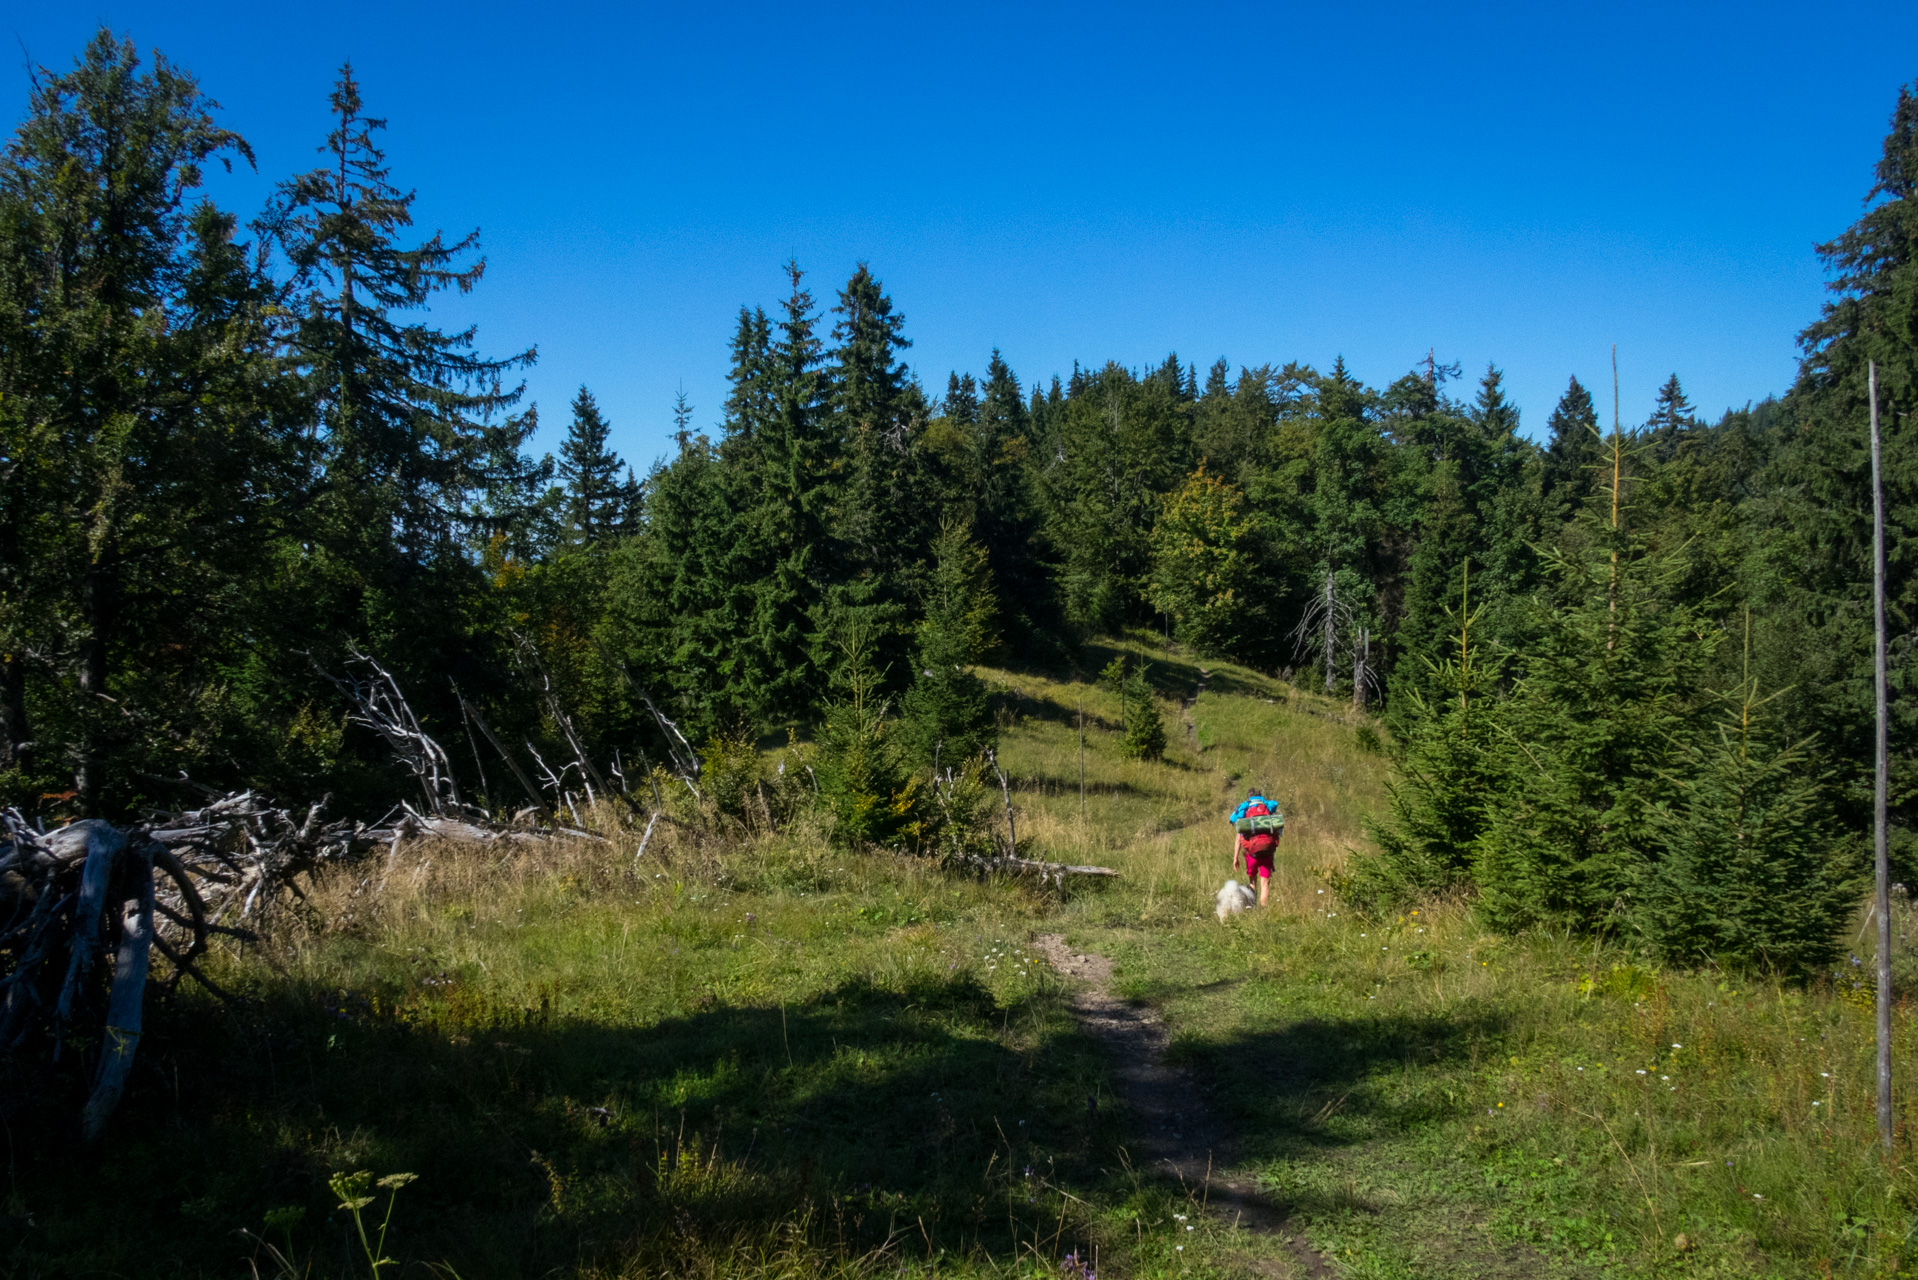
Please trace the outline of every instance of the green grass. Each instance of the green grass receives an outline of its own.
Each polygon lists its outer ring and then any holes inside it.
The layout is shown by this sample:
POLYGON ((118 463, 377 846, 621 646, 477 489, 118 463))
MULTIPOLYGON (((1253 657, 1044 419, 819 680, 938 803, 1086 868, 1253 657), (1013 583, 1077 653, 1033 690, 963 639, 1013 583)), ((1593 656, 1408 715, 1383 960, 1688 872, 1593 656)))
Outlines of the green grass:
MULTIPOLYGON (((910 859, 832 851, 815 831, 659 835, 637 864, 630 842, 507 855, 426 846, 331 877, 262 944, 223 961, 250 1004, 232 1015, 189 993, 154 1010, 134 1087, 103 1151, 77 1152, 71 1137, 84 1079, 38 1060, 8 1064, 4 1096, 54 1103, 8 1107, 5 1275, 231 1276, 270 1261, 239 1228, 270 1236, 316 1277, 367 1274, 326 1180, 340 1170, 421 1175, 399 1193, 388 1248, 411 1275, 444 1263, 466 1278, 538 1275, 1058 1275, 1074 1249, 1112 1277, 1288 1273, 1282 1248, 1203 1221, 1188 1195, 1129 1168, 1129 1118, 1027 941, 1044 928, 1117 958, 1121 992, 1157 1006, 1217 1110, 1235 1125, 1262 1180, 1341 1275, 1380 1276, 1902 1275, 1913 1184, 1872 1152, 1870 1017, 1856 995, 1649 969, 1620 948, 1552 938, 1492 939, 1456 904, 1385 922, 1351 918, 1324 887, 1383 802, 1388 761, 1362 749, 1351 709, 1222 663, 1206 666, 1134 638, 1092 647, 1080 669, 1095 672, 1121 647, 1151 657, 1172 740, 1164 763, 1119 758, 1117 697, 1086 682, 993 670, 1021 835, 1042 855, 1118 866, 1125 876, 1059 897, 1020 884, 949 877, 910 859), (1272 908, 1220 927, 1209 908, 1230 860, 1224 806, 1252 782, 1271 788, 1289 814, 1272 908), (1089 723, 1081 808, 1078 717, 1089 723)), ((1911 1061, 1910 1026, 1901 1006, 1899 1062, 1911 1061)))

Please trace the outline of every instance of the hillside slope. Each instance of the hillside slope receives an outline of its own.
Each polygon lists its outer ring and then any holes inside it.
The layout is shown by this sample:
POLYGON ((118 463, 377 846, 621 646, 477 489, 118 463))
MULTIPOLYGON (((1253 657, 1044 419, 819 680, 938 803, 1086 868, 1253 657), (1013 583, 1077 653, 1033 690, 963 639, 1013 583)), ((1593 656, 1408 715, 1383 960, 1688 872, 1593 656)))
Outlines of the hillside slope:
POLYGON ((836 851, 809 823, 661 833, 638 859, 635 840, 497 856, 426 845, 322 883, 266 943, 228 957, 222 974, 250 1000, 235 1014, 183 995, 156 1022, 112 1150, 74 1157, 54 1109, 14 1110, 9 1275, 225 1275, 278 1265, 242 1228, 267 1236, 306 1275, 365 1274, 365 1261, 325 1182, 337 1170, 421 1175, 397 1195, 388 1253, 465 1276, 1004 1274, 1306 1274, 1299 1251, 1207 1213, 1208 1187, 1154 1179, 1137 1162, 1138 1122, 1113 1091, 1113 1061, 1070 1013, 1068 988, 1030 945, 1043 932, 1114 961, 1113 990, 1152 1009, 1255 1177, 1334 1274, 1357 1276, 1899 1274, 1913 1184, 1871 1156, 1870 1018, 1850 985, 1809 993, 1642 968, 1611 945, 1485 937, 1458 906, 1378 922, 1347 916, 1325 882, 1384 802, 1388 763, 1351 709, 1252 673, 1125 639, 1088 647, 1082 668, 1097 671, 1122 647, 1150 658, 1172 744, 1163 763, 1120 758, 1117 698, 1092 684, 1029 672, 991 671, 1020 837, 1042 856, 1118 867, 1118 881, 1073 883, 1064 897, 1032 885, 955 878, 914 859, 836 851), (1272 907, 1220 926, 1211 899, 1230 871, 1224 809, 1254 781, 1280 798, 1289 816, 1272 907))

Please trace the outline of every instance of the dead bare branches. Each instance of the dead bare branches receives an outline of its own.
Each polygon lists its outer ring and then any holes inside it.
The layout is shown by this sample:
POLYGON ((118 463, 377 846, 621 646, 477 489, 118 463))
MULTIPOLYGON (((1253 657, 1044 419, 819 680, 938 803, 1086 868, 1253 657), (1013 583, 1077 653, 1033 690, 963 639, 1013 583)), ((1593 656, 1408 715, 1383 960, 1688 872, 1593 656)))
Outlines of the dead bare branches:
POLYGON ((151 980, 167 991, 188 977, 225 1002, 234 999, 204 973, 201 963, 214 937, 253 940, 259 920, 288 893, 300 894, 298 881, 326 864, 354 859, 418 836, 470 842, 540 842, 556 837, 599 840, 584 830, 520 831, 401 805, 376 824, 324 820, 325 798, 297 815, 250 791, 217 798, 204 807, 121 828, 100 820, 80 820, 48 832, 31 824, 15 809, 0 813, 0 1051, 15 1051, 44 1026, 56 1061, 74 1032, 86 1024, 98 1029, 100 1060, 81 1126, 89 1141, 100 1136, 124 1088, 141 1033, 144 993, 151 980))
POLYGON ((387 743, 395 756, 413 772, 421 787, 428 811, 436 815, 464 809, 447 753, 423 728, 392 674, 377 661, 356 648, 350 648, 346 676, 338 677, 314 660, 315 670, 352 702, 351 721, 373 730, 387 743))
POLYGON ((1294 656, 1302 660, 1316 654, 1322 666, 1326 692, 1329 696, 1336 688, 1341 642, 1349 649, 1354 709, 1361 709, 1380 695, 1380 676, 1372 656, 1373 633, 1360 607, 1338 594, 1337 574, 1327 569, 1323 594, 1318 596, 1303 610, 1297 625, 1288 637, 1294 643, 1294 656))

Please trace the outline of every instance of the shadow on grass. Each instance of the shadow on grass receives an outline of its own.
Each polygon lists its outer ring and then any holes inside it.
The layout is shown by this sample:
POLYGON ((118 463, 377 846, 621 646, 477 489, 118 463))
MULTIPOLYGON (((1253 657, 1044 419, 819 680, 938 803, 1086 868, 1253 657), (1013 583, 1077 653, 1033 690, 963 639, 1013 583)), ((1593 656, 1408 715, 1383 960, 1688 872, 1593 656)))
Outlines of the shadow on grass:
POLYGON ((158 1018, 108 1152, 78 1152, 69 1134, 84 1082, 53 1080, 58 1102, 5 1114, 16 1155, 14 1209, 33 1222, 10 1260, 26 1274, 232 1274, 249 1250, 232 1233, 284 1205, 306 1210, 297 1248, 318 1258, 322 1275, 350 1271, 351 1245, 324 1183, 334 1170, 413 1171, 421 1179, 401 1194, 394 1230, 398 1257, 452 1262, 466 1278, 542 1274, 626 1255, 636 1237, 723 1240, 796 1222, 853 1256, 909 1234, 914 1250, 1007 1253, 1050 1221, 1059 1203, 1034 1198, 1033 1173, 1087 1197, 1100 1177, 1093 1160, 1117 1141, 1085 1115, 1083 1099, 1098 1077, 1097 1051, 1035 1006, 1001 1007, 974 981, 955 979, 890 991, 849 982, 803 1005, 718 1007, 641 1028, 558 1020, 540 1008, 464 1013, 456 986, 432 1017, 365 996, 282 989, 239 1018, 190 1004, 158 1018), (1015 1052, 1001 1032, 1023 1022, 1039 1037, 1039 1052, 1015 1052))
MULTIPOLYGON (((1247 1161, 1305 1160, 1367 1140, 1382 1131, 1401 1131, 1463 1114, 1464 1104, 1442 1100, 1429 1091, 1396 1087, 1410 1073, 1469 1060, 1474 1048, 1501 1036, 1510 1018, 1495 1011, 1465 1011, 1446 1016, 1404 1014, 1348 1018, 1309 1017, 1273 1030, 1244 1033, 1216 1040, 1182 1040, 1176 1055, 1215 1086, 1215 1108, 1247 1161)), ((1331 1212, 1336 1206, 1299 1203, 1290 1207, 1331 1212)))
MULTIPOLYGON (((1035 793, 1043 795, 1074 796, 1078 794, 1081 784, 1076 776, 1067 777, 1047 774, 1020 774, 1010 778, 1011 789, 1016 793, 1035 793)), ((1151 797, 1155 792, 1128 782, 1109 782, 1089 780, 1083 785, 1087 796, 1124 796, 1151 797)))

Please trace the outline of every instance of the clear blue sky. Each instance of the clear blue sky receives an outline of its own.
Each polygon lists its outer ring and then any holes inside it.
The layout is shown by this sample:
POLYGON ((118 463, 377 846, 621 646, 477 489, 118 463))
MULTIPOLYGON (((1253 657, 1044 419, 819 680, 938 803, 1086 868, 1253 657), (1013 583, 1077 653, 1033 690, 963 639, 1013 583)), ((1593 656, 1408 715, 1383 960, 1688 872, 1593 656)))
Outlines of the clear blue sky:
MULTIPOLYGON (((1609 344, 1618 343, 1625 419, 1643 419, 1658 383, 1675 371, 1706 414, 1785 390, 1796 369, 1795 333, 1817 313, 1824 280, 1811 248, 1856 219, 1899 84, 1918 76, 1918 4, 1720 5, 1561 6, 696 5, 676 6, 145 3, 15 4, 7 24, 37 62, 64 67, 100 22, 192 69, 259 153, 260 174, 220 183, 222 202, 251 214, 272 180, 313 165, 334 70, 350 56, 372 112, 386 115, 395 178, 417 189, 423 227, 481 231, 491 266, 481 290, 438 309, 444 323, 478 322, 484 350, 540 349, 529 383, 552 445, 574 388, 589 383, 614 421, 618 448, 642 467, 664 448, 672 398, 683 383, 703 427, 717 421, 735 312, 782 296, 781 262, 796 255, 823 300, 865 259, 907 317, 913 367, 935 393, 952 369, 980 371, 997 345, 1028 387, 1082 363, 1156 364, 1171 350, 1199 364, 1346 360, 1361 378, 1381 386, 1433 349, 1475 376, 1489 359, 1501 367, 1534 435, 1573 372, 1609 407, 1609 344)), ((27 72, 16 53, 5 80, 12 114, 24 109, 27 72)))

